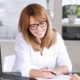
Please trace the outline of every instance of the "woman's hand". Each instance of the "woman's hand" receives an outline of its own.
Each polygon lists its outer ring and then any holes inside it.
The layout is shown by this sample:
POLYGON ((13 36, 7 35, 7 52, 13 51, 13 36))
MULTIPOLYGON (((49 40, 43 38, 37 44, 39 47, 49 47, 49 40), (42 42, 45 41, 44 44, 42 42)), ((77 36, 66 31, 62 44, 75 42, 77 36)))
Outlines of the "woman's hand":
POLYGON ((33 78, 38 78, 49 79, 53 79, 57 76, 55 74, 54 76, 51 72, 53 71, 52 70, 48 68, 42 68, 38 70, 32 69, 30 72, 30 77, 33 78))
POLYGON ((40 70, 41 74, 41 78, 49 79, 53 79, 57 76, 55 75, 54 75, 50 72, 54 72, 50 69, 48 68, 41 68, 40 70))
POLYGON ((80 78, 77 74, 73 74, 70 79, 71 80, 80 80, 80 78))

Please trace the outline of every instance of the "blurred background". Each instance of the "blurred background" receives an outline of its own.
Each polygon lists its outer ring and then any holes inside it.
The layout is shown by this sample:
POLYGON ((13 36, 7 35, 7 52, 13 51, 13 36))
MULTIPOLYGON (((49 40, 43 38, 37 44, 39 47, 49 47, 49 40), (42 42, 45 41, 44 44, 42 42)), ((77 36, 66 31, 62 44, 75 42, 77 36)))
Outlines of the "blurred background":
POLYGON ((69 54, 71 60, 73 65, 73 72, 80 72, 80 0, 0 0, 0 40, 1 50, 2 58, 2 62, 4 65, 5 57, 9 55, 13 55, 15 54, 14 50, 15 40, 16 35, 18 32, 18 23, 20 14, 23 8, 29 4, 33 3, 37 3, 42 5, 48 12, 49 15, 51 19, 52 24, 52 28, 54 28, 61 34, 63 38, 69 54))

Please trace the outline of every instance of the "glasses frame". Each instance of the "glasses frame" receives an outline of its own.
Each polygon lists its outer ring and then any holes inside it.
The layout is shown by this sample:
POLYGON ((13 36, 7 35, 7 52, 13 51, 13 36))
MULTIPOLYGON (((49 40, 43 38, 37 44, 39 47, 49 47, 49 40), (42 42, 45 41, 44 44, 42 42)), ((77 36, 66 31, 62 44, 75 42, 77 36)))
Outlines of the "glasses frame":
POLYGON ((35 30, 39 27, 43 28, 46 27, 47 23, 47 21, 42 21, 38 24, 33 24, 29 25, 29 29, 34 30, 35 30), (31 28, 32 25, 35 25, 37 27, 35 28, 31 28), (41 26, 41 22, 42 23, 45 22, 45 25, 43 26, 41 26))

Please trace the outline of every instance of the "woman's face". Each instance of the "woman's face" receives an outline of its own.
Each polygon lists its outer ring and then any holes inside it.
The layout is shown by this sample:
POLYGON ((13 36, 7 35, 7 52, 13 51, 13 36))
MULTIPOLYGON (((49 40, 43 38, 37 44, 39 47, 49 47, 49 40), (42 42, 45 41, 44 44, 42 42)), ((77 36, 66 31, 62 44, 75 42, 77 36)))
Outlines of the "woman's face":
POLYGON ((30 20, 30 24, 29 29, 32 34, 36 37, 40 39, 42 39, 43 38, 45 34, 47 29, 47 25, 46 21, 42 21, 40 22, 38 21, 33 17, 31 15, 30 20))

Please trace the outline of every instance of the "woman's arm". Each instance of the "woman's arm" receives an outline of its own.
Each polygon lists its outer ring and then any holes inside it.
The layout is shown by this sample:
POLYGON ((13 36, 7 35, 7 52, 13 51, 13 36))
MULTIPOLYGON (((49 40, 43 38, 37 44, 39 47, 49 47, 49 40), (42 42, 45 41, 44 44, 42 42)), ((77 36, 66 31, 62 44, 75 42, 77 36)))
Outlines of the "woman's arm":
POLYGON ((66 74, 69 72, 69 68, 65 65, 64 65, 52 71, 55 73, 57 74, 55 75, 66 74))
POLYGON ((64 74, 68 73, 72 71, 72 65, 67 51, 66 47, 62 38, 58 32, 57 37, 57 46, 58 52, 57 50, 58 53, 57 62, 60 67, 59 68, 54 70, 57 74, 64 74))

